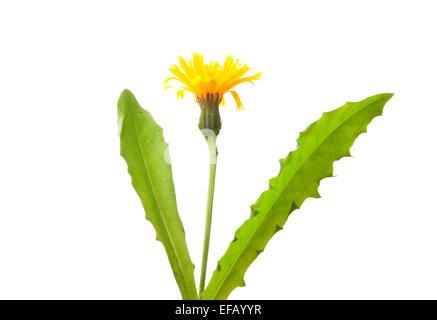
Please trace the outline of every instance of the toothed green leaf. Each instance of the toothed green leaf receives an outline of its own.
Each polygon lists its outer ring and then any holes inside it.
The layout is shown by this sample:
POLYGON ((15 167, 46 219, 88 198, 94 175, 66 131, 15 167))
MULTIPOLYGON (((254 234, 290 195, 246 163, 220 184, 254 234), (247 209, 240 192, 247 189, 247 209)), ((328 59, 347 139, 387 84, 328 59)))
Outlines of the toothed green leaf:
POLYGON ((391 98, 393 94, 379 94, 358 102, 349 102, 334 111, 328 112, 302 132, 297 140, 299 146, 285 158, 280 160, 280 170, 279 175, 269 181, 269 190, 265 191, 251 208, 251 216, 236 232, 234 241, 230 245, 223 257, 219 260, 217 269, 214 273, 208 286, 201 294, 201 299, 226 299, 237 286, 244 286, 244 275, 249 266, 264 249, 267 243, 275 233, 282 229, 290 213, 301 206, 305 199, 310 197, 319 198, 318 187, 321 179, 333 176, 333 162, 343 157, 350 156, 349 150, 358 135, 366 131, 368 125, 374 117, 381 115, 385 103, 391 98))
POLYGON ((173 182, 171 166, 164 158, 168 145, 164 140, 162 128, 155 122, 150 113, 141 108, 131 91, 123 90, 118 102, 118 113, 119 131, 121 143, 121 154, 128 164, 128 171, 132 178, 132 184, 140 198, 146 213, 146 217, 153 225, 156 231, 156 239, 163 244, 183 299, 198 299, 194 276, 194 266, 188 253, 183 226, 177 210, 175 191, 173 182))

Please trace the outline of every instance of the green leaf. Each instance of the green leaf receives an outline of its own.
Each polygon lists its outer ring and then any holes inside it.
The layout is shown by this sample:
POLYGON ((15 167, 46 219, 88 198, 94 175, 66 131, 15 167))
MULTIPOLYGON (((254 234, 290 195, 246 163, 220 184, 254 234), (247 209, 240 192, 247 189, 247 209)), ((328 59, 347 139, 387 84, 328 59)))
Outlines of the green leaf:
POLYGON ((318 187, 321 179, 333 176, 333 162, 343 157, 350 156, 349 150, 358 135, 366 131, 368 125, 374 117, 381 115, 385 103, 391 98, 393 94, 379 94, 358 102, 349 102, 334 111, 328 112, 302 132, 297 140, 299 146, 284 159, 280 160, 280 170, 279 175, 269 181, 269 190, 263 192, 255 204, 251 206, 251 217, 238 229, 232 242, 223 257, 219 260, 218 265, 207 288, 201 293, 201 299, 226 299, 236 287, 245 285, 244 280, 244 275, 249 266, 264 249, 268 241, 272 238, 274 234, 282 229, 290 213, 299 208, 307 197, 319 198, 318 187))
POLYGON ((181 220, 178 214, 171 165, 165 161, 165 154, 169 145, 164 141, 162 128, 155 122, 150 113, 141 108, 131 91, 123 90, 118 102, 118 119, 121 144, 121 154, 128 164, 128 171, 132 178, 132 184, 140 198, 146 213, 146 217, 153 225, 156 231, 156 239, 163 244, 183 299, 198 299, 194 276, 194 266, 190 258, 185 238, 185 234, 181 220))

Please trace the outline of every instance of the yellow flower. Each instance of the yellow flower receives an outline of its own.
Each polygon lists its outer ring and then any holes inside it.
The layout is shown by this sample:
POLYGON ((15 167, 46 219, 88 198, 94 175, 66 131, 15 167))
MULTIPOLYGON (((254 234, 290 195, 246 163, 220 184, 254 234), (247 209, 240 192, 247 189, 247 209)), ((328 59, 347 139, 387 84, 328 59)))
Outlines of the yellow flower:
POLYGON ((232 56, 228 56, 222 66, 217 62, 206 64, 204 62, 203 55, 194 53, 192 58, 188 63, 180 56, 179 61, 180 66, 174 64, 169 70, 175 75, 168 78, 164 83, 173 80, 179 81, 182 85, 178 86, 182 89, 177 92, 177 98, 183 98, 185 90, 195 95, 197 101, 201 106, 207 103, 221 104, 224 105, 224 94, 229 92, 233 97, 237 105, 237 110, 243 110, 243 105, 237 93, 231 89, 240 84, 245 82, 249 82, 253 84, 252 80, 259 80, 262 74, 261 72, 250 76, 245 76, 250 69, 248 66, 239 63, 239 60, 234 60, 232 56))

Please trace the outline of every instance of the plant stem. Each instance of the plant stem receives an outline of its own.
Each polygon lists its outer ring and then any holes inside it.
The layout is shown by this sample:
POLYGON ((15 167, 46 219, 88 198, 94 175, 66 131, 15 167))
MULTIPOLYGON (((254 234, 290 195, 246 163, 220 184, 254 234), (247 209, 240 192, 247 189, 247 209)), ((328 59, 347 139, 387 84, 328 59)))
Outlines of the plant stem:
POLYGON ((199 291, 199 295, 204 290, 208 256, 210 239, 212 217, 212 213, 214 192, 216 171, 216 162, 217 156, 216 139, 216 135, 212 136, 206 136, 207 141, 210 153, 210 159, 209 180, 207 202, 206 217, 204 239, 202 261, 200 282, 199 291))

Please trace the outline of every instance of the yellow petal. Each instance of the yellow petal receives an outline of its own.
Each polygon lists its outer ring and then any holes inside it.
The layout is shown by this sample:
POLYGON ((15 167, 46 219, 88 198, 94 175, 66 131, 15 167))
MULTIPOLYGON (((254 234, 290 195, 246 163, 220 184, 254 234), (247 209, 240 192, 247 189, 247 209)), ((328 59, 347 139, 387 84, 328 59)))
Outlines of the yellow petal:
POLYGON ((225 104, 225 98, 223 94, 222 99, 220 103, 220 105, 224 106, 225 104))
POLYGON ((169 77, 164 81, 164 85, 170 81, 171 80, 178 80, 178 78, 174 77, 169 77))
POLYGON ((244 110, 243 105, 239 96, 236 91, 230 91, 230 92, 232 95, 237 105, 237 111, 241 111, 244 110))
POLYGON ((180 89, 182 90, 177 91, 177 98, 180 99, 184 98, 184 89, 180 89))

